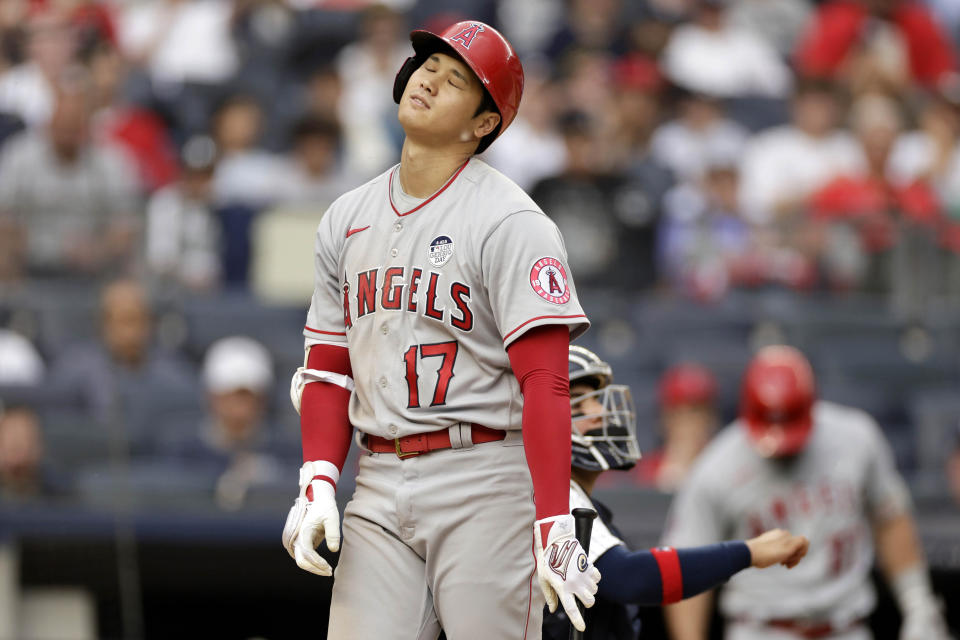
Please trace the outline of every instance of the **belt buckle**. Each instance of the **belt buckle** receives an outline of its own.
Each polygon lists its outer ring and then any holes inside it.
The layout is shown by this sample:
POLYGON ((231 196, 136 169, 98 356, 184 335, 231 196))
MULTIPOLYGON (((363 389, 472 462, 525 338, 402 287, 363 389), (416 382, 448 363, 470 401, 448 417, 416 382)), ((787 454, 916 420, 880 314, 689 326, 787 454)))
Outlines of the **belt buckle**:
POLYGON ((394 438, 396 455, 401 459, 416 456, 420 454, 420 452, 402 452, 400 445, 400 438, 394 438))

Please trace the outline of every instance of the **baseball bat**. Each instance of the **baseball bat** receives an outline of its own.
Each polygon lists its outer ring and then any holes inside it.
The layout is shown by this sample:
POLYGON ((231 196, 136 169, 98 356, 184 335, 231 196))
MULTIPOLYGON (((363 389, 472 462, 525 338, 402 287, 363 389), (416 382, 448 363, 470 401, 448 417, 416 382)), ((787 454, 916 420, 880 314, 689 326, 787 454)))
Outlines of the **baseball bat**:
MULTIPOLYGON (((575 521, 575 535, 585 553, 589 553, 589 549, 593 523, 598 514, 595 510, 587 508, 576 508, 571 511, 575 521)), ((583 640, 585 633, 575 629, 571 622, 569 640, 583 640)), ((587 620, 584 605, 577 599, 576 604, 585 622, 587 620)))

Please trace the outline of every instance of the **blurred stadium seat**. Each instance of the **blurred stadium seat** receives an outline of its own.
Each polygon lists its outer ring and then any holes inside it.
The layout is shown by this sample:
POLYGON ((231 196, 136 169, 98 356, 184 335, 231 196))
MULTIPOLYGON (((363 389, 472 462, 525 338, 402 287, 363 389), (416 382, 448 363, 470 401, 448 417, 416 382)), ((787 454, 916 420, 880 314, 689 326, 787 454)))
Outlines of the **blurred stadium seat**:
POLYGON ((751 131, 755 132, 764 129, 785 124, 790 120, 789 101, 783 99, 759 96, 744 96, 731 98, 725 101, 727 116, 751 131))
POLYGON ((950 453, 954 449, 960 420, 960 395, 955 384, 948 387, 917 390, 910 395, 907 407, 912 427, 912 434, 915 439, 914 446, 917 453, 917 474, 914 485, 914 490, 924 496, 943 494, 943 470, 950 453))

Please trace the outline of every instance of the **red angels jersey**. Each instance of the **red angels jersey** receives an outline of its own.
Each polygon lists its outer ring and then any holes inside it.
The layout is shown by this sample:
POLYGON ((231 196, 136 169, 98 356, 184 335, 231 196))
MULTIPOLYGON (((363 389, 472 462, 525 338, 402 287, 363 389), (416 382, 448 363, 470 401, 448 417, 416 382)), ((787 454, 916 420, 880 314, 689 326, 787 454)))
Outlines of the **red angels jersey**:
POLYGON ((772 528, 785 528, 810 540, 809 552, 802 562, 789 571, 781 565, 758 571, 746 570, 729 579, 720 602, 721 611, 730 618, 760 620, 783 618, 806 618, 830 621, 840 627, 870 614, 876 602, 869 574, 875 559, 871 523, 902 514, 910 508, 909 493, 895 466, 892 453, 877 423, 863 411, 821 401, 814 404, 814 426, 806 448, 793 460, 764 459, 756 452, 737 421, 719 433, 698 459, 671 508, 663 543, 677 547, 705 544, 731 539, 748 539, 772 528))
POLYGON ((459 422, 480 424, 494 429, 520 429, 522 413, 522 397, 505 348, 531 328, 549 324, 567 324, 573 338, 585 331, 589 323, 578 301, 562 238, 555 225, 515 183, 474 157, 466 162, 435 195, 420 201, 405 195, 399 187, 399 165, 336 200, 318 224, 315 252, 315 286, 304 332, 306 349, 317 343, 348 346, 355 385, 348 410, 352 424, 365 433, 391 438, 447 428, 459 422))

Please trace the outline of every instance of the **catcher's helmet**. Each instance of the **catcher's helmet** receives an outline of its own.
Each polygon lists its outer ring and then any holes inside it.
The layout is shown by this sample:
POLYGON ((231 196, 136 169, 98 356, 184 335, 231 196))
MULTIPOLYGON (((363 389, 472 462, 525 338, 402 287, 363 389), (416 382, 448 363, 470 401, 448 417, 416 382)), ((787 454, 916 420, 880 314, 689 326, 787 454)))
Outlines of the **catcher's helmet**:
POLYGON ((569 346, 569 376, 571 388, 580 385, 588 385, 593 390, 583 393, 571 394, 572 434, 572 466, 587 470, 630 469, 641 456, 636 436, 636 416, 630 389, 625 385, 614 385, 611 367, 591 351, 579 346, 569 346))
POLYGON ((509 126, 518 111, 524 84, 524 72, 518 56, 510 44, 496 29, 482 22, 464 21, 453 24, 439 35, 423 29, 412 31, 410 35, 415 55, 407 59, 396 76, 393 91, 393 99, 399 104, 407 84, 414 71, 421 66, 430 55, 439 51, 453 55, 463 60, 473 71, 494 102, 502 119, 495 129, 480 141, 476 153, 481 153, 509 126))
POLYGON ((808 361, 800 351, 792 347, 781 345, 773 345, 760 350, 749 364, 744 377, 741 397, 740 416, 750 438, 759 452, 766 457, 785 457, 795 455, 804 448, 812 429, 812 411, 815 398, 815 383, 812 369, 808 361))

